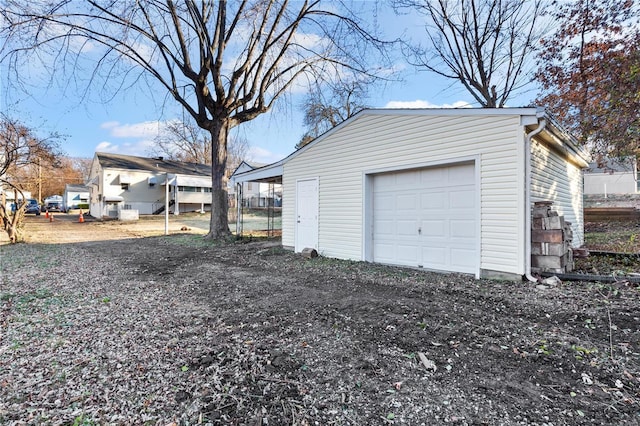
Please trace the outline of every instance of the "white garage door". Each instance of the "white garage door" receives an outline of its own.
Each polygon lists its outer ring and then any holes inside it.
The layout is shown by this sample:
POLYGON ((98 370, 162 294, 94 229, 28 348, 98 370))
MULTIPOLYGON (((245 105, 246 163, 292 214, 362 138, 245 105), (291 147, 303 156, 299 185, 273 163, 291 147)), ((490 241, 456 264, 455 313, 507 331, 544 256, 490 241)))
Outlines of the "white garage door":
POLYGON ((413 266, 454 272, 476 273, 478 268, 476 187, 474 165, 473 163, 404 171, 375 175, 373 179, 373 261, 382 263, 413 266))

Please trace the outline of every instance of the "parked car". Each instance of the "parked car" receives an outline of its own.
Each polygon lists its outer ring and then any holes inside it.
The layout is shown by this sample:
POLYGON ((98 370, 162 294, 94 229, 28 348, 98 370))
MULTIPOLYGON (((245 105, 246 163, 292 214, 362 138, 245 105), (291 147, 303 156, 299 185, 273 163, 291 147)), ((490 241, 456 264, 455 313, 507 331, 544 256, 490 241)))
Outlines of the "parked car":
POLYGON ((34 214, 38 217, 41 213, 40 207, 36 199, 27 199, 27 201, 25 211, 26 214, 34 214))
POLYGON ((63 211, 62 204, 61 202, 48 202, 45 207, 46 210, 50 212, 61 212, 63 211))

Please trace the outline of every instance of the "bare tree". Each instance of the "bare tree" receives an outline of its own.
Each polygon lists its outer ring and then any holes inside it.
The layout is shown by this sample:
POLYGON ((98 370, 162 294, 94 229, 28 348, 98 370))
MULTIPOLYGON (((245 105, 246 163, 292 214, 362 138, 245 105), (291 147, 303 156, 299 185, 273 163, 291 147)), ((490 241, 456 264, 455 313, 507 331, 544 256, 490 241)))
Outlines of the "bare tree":
POLYGON ((373 83, 369 79, 357 78, 319 84, 311 88, 304 105, 304 121, 307 131, 296 145, 296 149, 303 147, 321 134, 336 126, 367 107, 365 103, 369 85, 373 83))
POLYGON ((295 1, 281 0, 187 0, 176 2, 169 0, 89 0, 85 2, 70 2, 66 0, 27 3, 21 0, 5 0, 0 9, 2 27, 0 36, 6 40, 2 57, 9 62, 14 76, 18 76, 25 60, 45 58, 47 68, 67 81, 92 66, 89 83, 102 82, 101 91, 127 88, 143 82, 159 83, 170 96, 193 117, 199 127, 209 132, 212 142, 212 209, 209 238, 225 238, 229 235, 225 173, 228 158, 227 141, 230 129, 255 118, 271 109, 275 102, 303 77, 313 80, 319 75, 345 67, 364 74, 373 68, 367 63, 374 51, 382 52, 382 44, 368 33, 360 23, 361 19, 338 2, 332 2, 325 8, 320 0, 295 1))
POLYGON ((416 66, 424 68, 441 76, 460 82, 481 106, 488 108, 503 107, 511 95, 531 82, 534 76, 529 72, 529 62, 533 55, 534 44, 539 40, 541 33, 538 29, 542 0, 393 0, 397 11, 412 10, 426 17, 425 29, 429 43, 426 47, 419 45, 408 45, 408 54, 416 66))
POLYGON ((7 233, 12 244, 21 240, 21 227, 25 206, 24 202, 19 204, 19 199, 25 200, 23 191, 31 182, 24 173, 25 169, 33 169, 34 166, 39 167, 43 162, 52 163, 56 157, 55 150, 59 136, 54 134, 47 138, 38 138, 31 129, 16 121, 2 115, 0 121, 0 224, 7 233), (14 209, 7 209, 6 193, 13 193, 14 209))
MULTIPOLYGON (((155 140, 156 146, 153 150, 153 153, 178 161, 206 164, 211 164, 211 157, 212 144, 209 132, 199 127, 191 120, 185 116, 186 121, 174 120, 167 122, 163 129, 155 140)), ((227 170, 234 169, 239 165, 241 161, 245 160, 249 149, 249 143, 245 138, 234 135, 229 135, 227 145, 227 170)))
POLYGON ((66 183, 75 183, 79 184, 87 182, 89 178, 91 170, 92 158, 72 157, 69 160, 71 161, 73 170, 75 171, 76 177, 76 181, 66 183))

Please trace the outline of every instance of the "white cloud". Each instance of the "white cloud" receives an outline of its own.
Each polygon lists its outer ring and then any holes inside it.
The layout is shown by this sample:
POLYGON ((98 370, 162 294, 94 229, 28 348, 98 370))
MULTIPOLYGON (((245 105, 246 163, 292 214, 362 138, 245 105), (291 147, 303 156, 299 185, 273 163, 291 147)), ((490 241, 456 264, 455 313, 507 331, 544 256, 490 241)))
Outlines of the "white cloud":
POLYGON ((414 101, 391 101, 386 104, 383 108, 400 109, 405 109, 428 108, 470 108, 473 106, 465 101, 457 101, 452 104, 442 104, 438 105, 424 100, 416 100, 414 101))
POLYGON ((266 149, 254 146, 249 148, 247 155, 247 158, 254 162, 269 164, 276 162, 285 157, 285 155, 278 153, 274 153, 266 149))
POLYGON ((130 124, 121 124, 116 121, 102 123, 100 127, 109 131, 110 136, 118 138, 155 138, 161 131, 165 124, 164 122, 152 121, 130 124))
POLYGON ((118 151, 118 146, 111 143, 107 141, 104 141, 95 146, 95 152, 104 152, 117 153, 118 151))
POLYGON ((107 141, 100 142, 95 148, 95 152, 101 152, 114 153, 126 155, 140 156, 144 157, 148 156, 150 150, 155 144, 153 140, 145 139, 140 139, 140 140, 118 144, 107 141))
POLYGON ((119 125, 119 122, 115 121, 108 121, 110 122, 105 122, 100 125, 100 128, 105 129, 109 129, 120 126, 119 125))
POLYGON ((100 128, 106 131, 109 137, 96 145, 95 152, 104 152, 138 156, 148 156, 149 152, 156 146, 155 139, 165 128, 167 122, 157 121, 151 121, 128 124, 122 124, 117 121, 109 121, 101 123, 100 128), (111 138, 119 140, 116 142, 109 141, 111 138))
POLYGON ((295 33, 292 40, 292 43, 301 47, 304 49, 315 50, 320 46, 326 45, 328 40, 316 34, 308 33, 295 33))

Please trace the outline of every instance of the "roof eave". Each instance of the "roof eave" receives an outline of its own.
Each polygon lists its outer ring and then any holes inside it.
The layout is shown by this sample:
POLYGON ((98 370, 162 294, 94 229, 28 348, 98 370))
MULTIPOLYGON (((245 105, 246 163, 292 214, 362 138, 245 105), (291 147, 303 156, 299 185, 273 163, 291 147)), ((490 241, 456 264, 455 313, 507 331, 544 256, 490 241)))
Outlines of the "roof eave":
POLYGON ((543 118, 548 122, 543 132, 549 135, 549 140, 559 149, 565 153, 569 159, 582 168, 587 168, 591 159, 590 154, 580 146, 578 140, 574 137, 561 126, 553 116, 545 112, 543 118))

